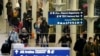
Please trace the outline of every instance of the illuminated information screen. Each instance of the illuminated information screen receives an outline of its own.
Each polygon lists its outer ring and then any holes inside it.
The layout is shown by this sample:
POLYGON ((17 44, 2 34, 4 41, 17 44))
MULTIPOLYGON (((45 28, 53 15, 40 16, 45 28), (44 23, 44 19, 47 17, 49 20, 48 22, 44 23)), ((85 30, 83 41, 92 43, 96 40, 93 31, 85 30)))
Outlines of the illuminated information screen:
POLYGON ((58 47, 60 48, 56 47, 54 48, 30 48, 18 49, 14 49, 13 52, 12 56, 70 56, 70 48, 62 48, 58 47))
POLYGON ((64 24, 72 25, 76 25, 83 24, 83 17, 84 19, 83 11, 50 11, 48 14, 48 24, 53 25, 66 25, 64 24))

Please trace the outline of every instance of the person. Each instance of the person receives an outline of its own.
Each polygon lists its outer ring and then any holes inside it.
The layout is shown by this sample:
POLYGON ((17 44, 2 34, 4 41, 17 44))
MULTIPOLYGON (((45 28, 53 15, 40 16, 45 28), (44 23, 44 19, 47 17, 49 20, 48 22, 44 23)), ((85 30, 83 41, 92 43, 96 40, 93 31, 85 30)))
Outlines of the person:
POLYGON ((68 35, 70 34, 65 34, 67 35, 62 36, 59 41, 58 43, 61 43, 61 46, 64 47, 70 47, 72 40, 70 36, 68 35))
POLYGON ((18 12, 18 17, 21 22, 21 0, 18 0, 16 4, 16 7, 19 13, 18 12))
POLYGON ((9 45, 9 49, 11 52, 12 44, 14 43, 18 43, 19 42, 19 38, 18 34, 15 30, 15 28, 11 28, 13 29, 8 33, 8 37, 7 42, 9 45))
POLYGON ((96 56, 100 56, 100 41, 99 43, 100 39, 99 36, 97 36, 94 38, 94 42, 95 50, 95 54, 96 56))
POLYGON ((24 14, 27 16, 25 17, 24 18, 24 26, 28 32, 29 33, 31 33, 32 29, 32 17, 31 19, 30 15, 24 14))
POLYGON ((32 17, 32 7, 29 7, 27 11, 27 16, 28 14, 31 19, 32 17))
POLYGON ((12 31, 9 32, 8 36, 10 37, 7 39, 13 43, 15 43, 19 42, 19 36, 17 32, 16 33, 15 28, 13 28, 12 31))
POLYGON ((11 24, 11 20, 13 15, 12 10, 13 12, 12 8, 12 4, 11 0, 8 0, 7 4, 6 5, 7 10, 7 14, 9 25, 11 24))
POLYGON ((43 9, 42 8, 38 8, 37 11, 37 17, 43 16, 43 9))
MULTIPOLYGON (((46 40, 46 43, 50 42, 48 41, 48 37, 49 27, 51 27, 47 24, 46 19, 47 18, 42 18, 42 23, 40 25, 41 33, 40 31, 41 35, 41 47, 45 46, 43 44, 43 39, 45 36, 46 40)), ((48 46, 48 45, 47 44, 47 46, 48 46)))
POLYGON ((41 22, 42 22, 40 18, 38 18, 36 22, 34 24, 34 28, 36 31, 36 37, 37 35, 36 40, 36 46, 40 45, 39 44, 39 40, 41 36, 40 32, 41 32, 40 26, 41 22))
POLYGON ((70 33, 70 30, 68 25, 65 25, 63 29, 63 33, 70 33))
POLYGON ((76 56, 83 56, 83 50, 85 43, 86 45, 86 40, 83 35, 84 34, 80 34, 79 39, 75 42, 74 49, 76 52, 76 56))
POLYGON ((21 43, 24 43, 25 46, 29 45, 28 44, 29 35, 26 29, 27 28, 22 28, 21 34, 19 35, 21 40, 21 43))
POLYGON ((96 56, 94 43, 93 40, 92 36, 91 38, 90 36, 89 39, 87 43, 85 45, 83 49, 83 56, 96 56))
POLYGON ((18 16, 19 12, 18 12, 17 8, 14 8, 13 13, 12 23, 14 27, 18 27, 19 23, 18 16))

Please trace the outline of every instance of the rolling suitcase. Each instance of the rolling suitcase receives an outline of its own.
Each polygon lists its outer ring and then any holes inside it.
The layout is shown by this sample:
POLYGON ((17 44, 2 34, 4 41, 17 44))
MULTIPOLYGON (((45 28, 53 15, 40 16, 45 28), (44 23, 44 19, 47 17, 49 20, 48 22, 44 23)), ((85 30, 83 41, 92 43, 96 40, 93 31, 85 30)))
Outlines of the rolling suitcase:
POLYGON ((6 42, 4 44, 3 42, 1 49, 1 53, 10 53, 10 49, 11 49, 9 44, 10 43, 6 42))

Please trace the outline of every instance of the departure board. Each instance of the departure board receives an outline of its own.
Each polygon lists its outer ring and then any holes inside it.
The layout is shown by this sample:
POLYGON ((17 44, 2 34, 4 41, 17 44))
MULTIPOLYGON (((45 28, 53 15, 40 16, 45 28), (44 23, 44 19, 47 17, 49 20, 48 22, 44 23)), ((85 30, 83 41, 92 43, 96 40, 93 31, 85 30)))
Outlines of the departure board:
POLYGON ((72 25, 78 25, 83 24, 84 20, 84 15, 83 11, 50 11, 48 14, 48 24, 51 25, 67 25, 65 24, 72 25))

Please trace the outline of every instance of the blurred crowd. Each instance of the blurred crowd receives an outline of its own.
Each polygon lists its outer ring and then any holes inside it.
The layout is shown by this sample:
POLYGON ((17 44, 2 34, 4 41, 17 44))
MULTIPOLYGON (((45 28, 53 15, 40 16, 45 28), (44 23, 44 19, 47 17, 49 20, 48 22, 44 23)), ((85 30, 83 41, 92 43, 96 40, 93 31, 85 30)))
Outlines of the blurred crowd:
MULTIPOLYGON (((51 37, 51 38, 55 36, 52 35, 52 36, 49 34, 49 29, 50 27, 47 22, 45 17, 43 17, 43 12, 42 5, 41 1, 40 4, 37 4, 42 6, 38 7, 37 12, 37 18, 35 23, 32 23, 32 20, 34 20, 32 17, 32 8, 31 1, 29 0, 27 0, 26 5, 26 10, 27 10, 23 15, 23 20, 21 20, 21 0, 18 0, 18 4, 17 2, 18 5, 15 6, 17 7, 13 9, 12 7, 12 3, 11 0, 8 0, 7 5, 6 3, 7 13, 7 17, 9 25, 10 26, 12 26, 13 27, 11 31, 10 31, 8 35, 9 37, 8 36, 8 41, 10 44, 11 45, 13 43, 17 43, 19 42, 25 44, 25 46, 28 46, 29 38, 33 36, 31 35, 35 33, 32 33, 32 26, 35 30, 36 34, 36 46, 47 47, 49 46, 49 37, 51 37), (46 41, 44 43, 44 36, 45 38, 46 41), (20 38, 20 42, 19 40, 20 38)), ((79 34, 77 35, 77 39, 76 41, 73 49, 75 50, 77 54, 76 56, 100 56, 100 35, 97 35, 97 34, 93 37, 89 37, 87 42, 87 34, 85 33, 81 33, 83 34, 79 34)), ((62 32, 66 34, 62 35, 58 42, 58 44, 61 43, 61 46, 64 47, 71 47, 72 40, 69 33, 70 33, 70 31, 69 26, 65 26, 62 31, 64 31, 62 32)), ((0 3, 0 10, 1 12, 3 7, 3 6, 1 2, 0 3)), ((0 16, 2 14, 0 11, 0 16)))
POLYGON ((83 34, 78 35, 78 37, 77 41, 76 41, 73 49, 75 50, 76 54, 76 56, 100 56, 100 35, 96 34, 94 35, 96 36, 87 38, 87 34, 85 33, 83 34))

